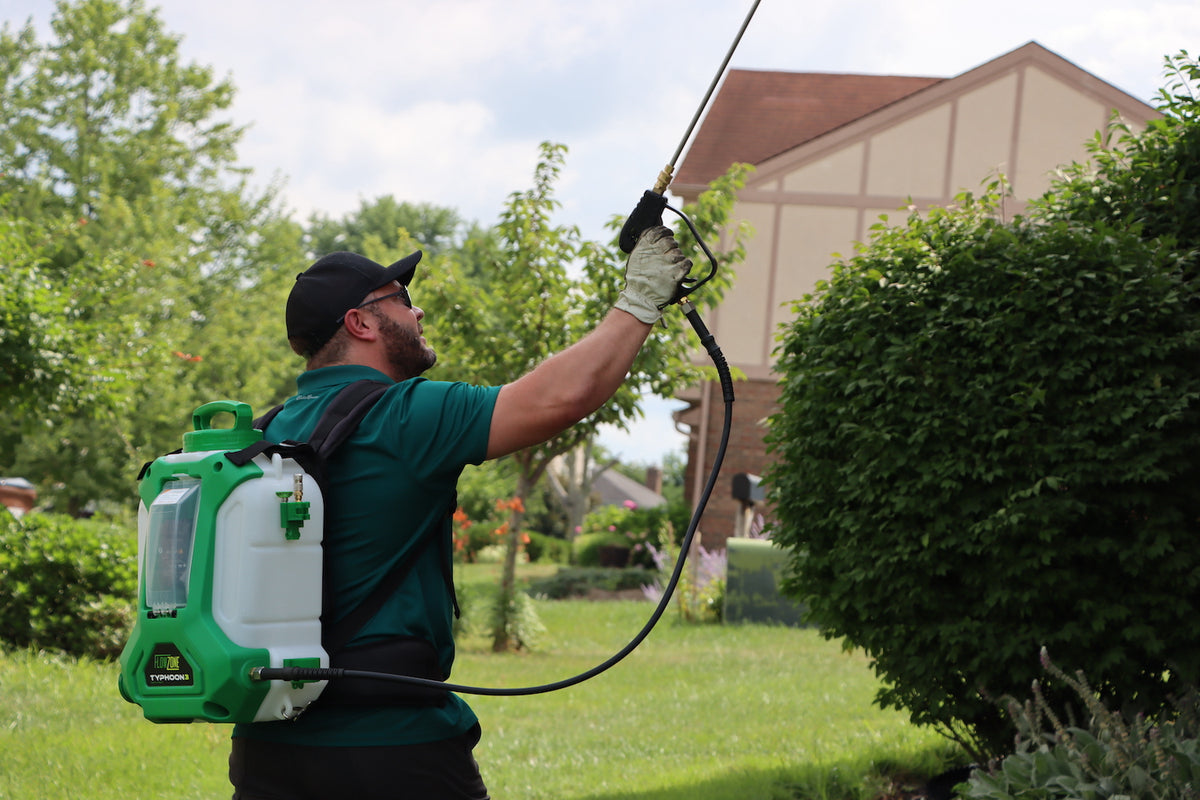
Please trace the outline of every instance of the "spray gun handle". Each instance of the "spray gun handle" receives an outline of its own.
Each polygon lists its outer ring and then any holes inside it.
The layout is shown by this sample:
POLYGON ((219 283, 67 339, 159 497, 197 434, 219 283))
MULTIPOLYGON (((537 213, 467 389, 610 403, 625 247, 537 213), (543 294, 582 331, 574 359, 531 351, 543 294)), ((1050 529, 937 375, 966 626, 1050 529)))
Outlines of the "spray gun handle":
POLYGON ((662 194, 647 190, 625 222, 620 233, 619 242, 620 249, 626 253, 631 253, 641 233, 650 228, 662 225, 662 212, 666 205, 666 199, 662 194))

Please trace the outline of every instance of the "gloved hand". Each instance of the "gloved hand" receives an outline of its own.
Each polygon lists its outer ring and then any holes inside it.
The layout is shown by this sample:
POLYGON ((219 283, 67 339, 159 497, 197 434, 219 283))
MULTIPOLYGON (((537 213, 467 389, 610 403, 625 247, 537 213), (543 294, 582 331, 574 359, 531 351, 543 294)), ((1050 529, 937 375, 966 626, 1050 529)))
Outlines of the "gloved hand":
POLYGON ((662 225, 644 230, 631 252, 626 267, 626 285, 615 304, 616 308, 626 311, 645 323, 653 324, 661 318, 661 309, 669 302, 681 280, 686 277, 693 263, 683 255, 670 229, 662 225))

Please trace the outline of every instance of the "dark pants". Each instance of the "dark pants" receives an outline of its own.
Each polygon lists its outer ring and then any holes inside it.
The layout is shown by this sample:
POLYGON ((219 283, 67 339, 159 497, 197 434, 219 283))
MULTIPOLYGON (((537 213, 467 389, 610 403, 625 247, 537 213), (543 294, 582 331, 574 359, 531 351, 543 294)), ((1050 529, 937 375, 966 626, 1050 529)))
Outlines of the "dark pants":
POLYGON ((483 800, 488 800, 488 794, 471 751, 480 739, 480 729, 478 725, 462 736, 441 742, 398 746, 370 747, 317 747, 286 745, 234 737, 230 758, 229 778, 234 787, 233 800, 483 800))

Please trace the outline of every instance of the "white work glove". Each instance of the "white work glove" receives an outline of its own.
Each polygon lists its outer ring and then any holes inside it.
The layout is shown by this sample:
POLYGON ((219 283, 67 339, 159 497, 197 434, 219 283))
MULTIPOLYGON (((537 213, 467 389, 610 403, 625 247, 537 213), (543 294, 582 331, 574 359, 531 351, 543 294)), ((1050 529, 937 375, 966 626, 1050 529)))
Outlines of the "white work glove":
POLYGON ((616 308, 626 311, 644 323, 653 324, 661 318, 661 311, 675 294, 678 284, 690 271, 693 263, 683 255, 670 229, 663 225, 646 229, 640 236, 628 259, 626 269, 626 285, 615 304, 616 308))

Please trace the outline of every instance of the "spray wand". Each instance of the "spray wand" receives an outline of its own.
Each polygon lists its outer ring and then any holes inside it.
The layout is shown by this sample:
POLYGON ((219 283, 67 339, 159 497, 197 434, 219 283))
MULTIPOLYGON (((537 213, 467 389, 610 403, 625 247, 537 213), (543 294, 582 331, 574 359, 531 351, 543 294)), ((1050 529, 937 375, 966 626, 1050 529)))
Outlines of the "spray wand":
MULTIPOLYGON (((700 118, 728 65, 761 0, 754 0, 742 24, 670 160, 659 174, 653 189, 646 191, 622 227, 619 238, 619 246, 623 252, 630 253, 643 230, 662 224, 662 210, 668 208, 683 218, 695 235, 695 228, 681 212, 668 206, 664 194, 672 179, 675 167, 700 118)), ((686 289, 674 302, 705 283, 715 274, 716 264, 711 254, 704 248, 712 266, 710 273, 703 279, 687 287, 681 286, 681 290, 686 289)))

